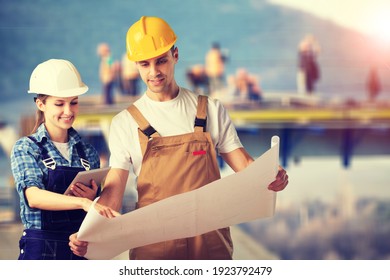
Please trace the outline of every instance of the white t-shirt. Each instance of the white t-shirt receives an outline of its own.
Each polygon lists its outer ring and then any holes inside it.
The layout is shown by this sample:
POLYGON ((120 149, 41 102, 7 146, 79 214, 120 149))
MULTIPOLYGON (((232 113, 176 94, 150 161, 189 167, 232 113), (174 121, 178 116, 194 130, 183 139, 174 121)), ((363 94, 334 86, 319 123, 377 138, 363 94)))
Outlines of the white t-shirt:
POLYGON ((53 143, 62 155, 63 157, 69 161, 70 161, 69 146, 69 142, 63 143, 52 141, 53 143))
MULTIPOLYGON (((168 136, 179 135, 189 133, 194 131, 194 124, 197 108, 197 95, 185 88, 180 88, 178 96, 175 99, 164 102, 160 102, 152 100, 145 94, 139 99, 134 104, 147 120, 154 129, 162 136, 168 136)), ((138 135, 138 125, 134 119, 127 110, 123 110, 112 119, 109 138, 110 158, 110 167, 128 170, 133 166, 134 174, 138 176, 140 172, 142 160, 142 155, 138 135)), ((209 98, 207 114, 207 124, 206 129, 210 134, 216 149, 218 153, 228 153, 238 148, 242 147, 235 128, 225 109, 219 101, 209 98)))

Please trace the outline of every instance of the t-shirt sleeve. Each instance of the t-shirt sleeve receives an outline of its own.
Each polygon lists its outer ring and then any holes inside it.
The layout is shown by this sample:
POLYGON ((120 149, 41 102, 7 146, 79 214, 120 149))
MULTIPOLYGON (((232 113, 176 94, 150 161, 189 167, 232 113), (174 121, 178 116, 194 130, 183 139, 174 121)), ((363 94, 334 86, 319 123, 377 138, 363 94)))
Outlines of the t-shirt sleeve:
POLYGON ((125 130, 130 130, 130 126, 126 127, 127 122, 125 120, 122 114, 114 117, 111 123, 109 135, 109 141, 110 157, 109 164, 111 168, 118 168, 126 170, 130 170, 131 164, 131 156, 129 150, 129 140, 128 131, 125 130))
POLYGON ((243 146, 239 138, 235 127, 227 111, 221 103, 217 100, 214 100, 216 105, 218 114, 218 127, 219 131, 218 136, 218 142, 216 146, 218 153, 227 153, 232 151, 243 146))

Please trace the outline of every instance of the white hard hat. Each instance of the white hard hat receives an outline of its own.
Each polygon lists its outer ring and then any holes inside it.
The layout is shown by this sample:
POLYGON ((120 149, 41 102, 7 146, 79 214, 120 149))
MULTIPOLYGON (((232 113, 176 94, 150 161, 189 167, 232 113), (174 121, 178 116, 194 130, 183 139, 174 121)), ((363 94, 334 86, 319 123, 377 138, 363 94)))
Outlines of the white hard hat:
POLYGON ((81 95, 88 91, 88 87, 82 82, 79 72, 71 62, 61 59, 50 59, 38 65, 33 71, 30 78, 29 89, 27 93, 42 94, 59 97, 69 97, 81 95))

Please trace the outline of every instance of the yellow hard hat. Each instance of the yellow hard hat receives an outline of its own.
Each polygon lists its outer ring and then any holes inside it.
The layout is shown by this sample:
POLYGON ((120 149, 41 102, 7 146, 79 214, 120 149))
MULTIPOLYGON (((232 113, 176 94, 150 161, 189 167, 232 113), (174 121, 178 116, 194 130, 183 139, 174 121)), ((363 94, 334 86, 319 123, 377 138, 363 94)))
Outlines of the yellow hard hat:
POLYGON ((50 59, 39 64, 33 71, 30 78, 29 88, 28 93, 37 94, 42 94, 59 97, 71 97, 81 95, 88 91, 88 87, 82 82, 80 74, 74 65, 69 61, 62 59, 50 59))
POLYGON ((133 61, 141 61, 156 57, 168 51, 175 43, 177 39, 176 35, 169 25, 161 18, 155 17, 142 16, 139 21, 135 22, 128 30, 126 38, 126 46, 128 58, 133 61))

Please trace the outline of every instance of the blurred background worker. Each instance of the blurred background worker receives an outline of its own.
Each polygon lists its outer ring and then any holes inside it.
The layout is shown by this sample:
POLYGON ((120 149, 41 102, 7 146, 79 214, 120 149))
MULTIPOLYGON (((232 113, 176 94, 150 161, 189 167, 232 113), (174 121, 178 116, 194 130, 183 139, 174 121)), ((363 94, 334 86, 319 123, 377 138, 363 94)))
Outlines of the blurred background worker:
POLYGON ((368 102, 375 102, 375 101, 381 90, 381 85, 380 80, 376 66, 371 66, 371 67, 369 70, 368 76, 367 78, 366 85, 368 96, 368 102))
POLYGON ((102 84, 102 91, 104 99, 104 104, 110 105, 114 103, 114 91, 115 83, 118 78, 118 74, 120 65, 112 59, 109 45, 106 43, 100 43, 97 48, 97 53, 100 58, 99 75, 100 80, 102 84))
POLYGON ((251 73, 250 73, 244 68, 239 68, 238 70, 237 68, 235 79, 236 95, 238 99, 252 101, 256 102, 260 102, 262 97, 262 93, 261 91, 259 78, 255 75, 251 73))
POLYGON ((139 81, 140 79, 138 70, 136 66, 135 62, 132 61, 128 59, 126 52, 122 57, 121 64, 121 84, 122 92, 124 95, 135 96, 139 93, 139 81))
POLYGON ((218 42, 214 42, 211 47, 211 48, 207 53, 205 59, 205 69, 209 82, 209 94, 213 94, 216 91, 220 90, 224 85, 225 66, 226 58, 221 51, 220 45, 218 42))
POLYGON ((196 93, 201 94, 208 94, 209 87, 209 83, 208 78, 205 71, 205 67, 201 64, 197 64, 192 66, 186 71, 186 77, 188 82, 190 86, 190 89, 196 93))
POLYGON ((298 57, 299 61, 298 74, 298 92, 311 95, 315 92, 315 83, 319 80, 320 76, 320 71, 317 59, 320 50, 319 45, 317 41, 312 34, 307 34, 304 38, 300 43, 298 49, 298 57))

